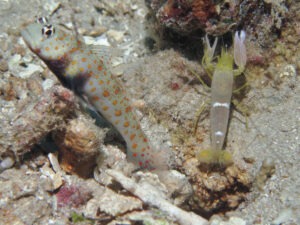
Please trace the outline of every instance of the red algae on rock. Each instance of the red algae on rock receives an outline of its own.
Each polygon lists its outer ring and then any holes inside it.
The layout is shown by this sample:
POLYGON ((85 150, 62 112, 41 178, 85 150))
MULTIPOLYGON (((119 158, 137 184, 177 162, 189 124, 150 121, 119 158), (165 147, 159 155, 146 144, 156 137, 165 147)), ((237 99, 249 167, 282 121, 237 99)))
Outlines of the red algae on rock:
MULTIPOLYGON (((167 28, 180 34, 181 35, 188 35, 197 31, 203 31, 211 35, 219 36, 238 28, 252 27, 254 33, 260 31, 264 32, 269 31, 263 36, 268 37, 270 32, 280 29, 287 16, 289 9, 289 2, 284 0, 277 3, 277 1, 237 0, 223 0, 219 1, 207 0, 151 0, 147 1, 150 12, 149 17, 155 18, 158 28, 157 30, 167 28)), ((154 20, 146 20, 152 22, 154 20)))
POLYGON ((58 207, 66 207, 64 206, 71 207, 75 207, 75 208, 81 205, 83 205, 92 197, 91 193, 92 192, 87 189, 83 187, 74 185, 63 185, 56 194, 57 204, 58 207))
POLYGON ((188 0, 187 1, 183 0, 169 0, 157 11, 157 17, 160 22, 166 26, 180 32, 182 31, 188 33, 194 30, 205 27, 206 21, 211 18, 217 15, 216 11, 216 7, 214 3, 210 0, 196 0, 192 1, 188 0))

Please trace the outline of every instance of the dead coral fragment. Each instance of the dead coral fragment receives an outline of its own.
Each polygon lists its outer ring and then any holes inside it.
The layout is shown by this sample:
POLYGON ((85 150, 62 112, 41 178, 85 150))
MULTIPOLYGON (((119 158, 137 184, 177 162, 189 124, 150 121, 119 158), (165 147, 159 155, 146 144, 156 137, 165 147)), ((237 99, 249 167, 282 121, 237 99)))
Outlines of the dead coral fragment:
POLYGON ((86 216, 93 218, 98 217, 95 215, 99 215, 99 212, 103 212, 106 214, 113 216, 118 216, 130 211, 143 209, 142 208, 142 201, 136 198, 115 193, 115 192, 107 188, 105 190, 100 193, 96 194, 94 198, 90 200, 86 206, 88 212, 90 213, 86 214, 86 216))
POLYGON ((95 125, 92 120, 82 115, 77 118, 72 120, 68 123, 66 128, 62 131, 57 131, 54 136, 54 140, 60 149, 59 155, 59 159, 62 169, 70 173, 74 173, 82 177, 88 177, 91 175, 94 168, 96 164, 97 157, 100 153, 99 148, 105 134, 95 125))
MULTIPOLYGON (((66 118, 70 117, 76 107, 75 101, 75 97, 72 92, 60 86, 56 86, 40 94, 34 90, 27 89, 25 88, 21 90, 18 86, 19 83, 26 87, 30 87, 29 83, 34 83, 34 81, 20 79, 19 82, 12 82, 10 88, 11 92, 10 96, 6 95, 0 102, 1 106, 0 115, 0 124, 1 128, 0 139, 0 155, 7 154, 7 152, 13 152, 13 155, 20 156, 30 151, 31 148, 50 132, 56 129, 62 128, 65 124, 66 118)), ((7 86, 10 83, 6 83, 7 86)), ((3 88, 5 89, 5 83, 3 88)))
POLYGON ((125 176, 121 173, 117 171, 113 170, 107 170, 107 173, 120 183, 121 183, 124 188, 140 198, 143 202, 150 205, 158 208, 170 216, 175 218, 180 224, 185 225, 193 225, 195 224, 200 225, 204 225, 208 224, 208 221, 201 217, 191 212, 187 212, 181 209, 167 201, 163 196, 163 195, 156 187, 151 184, 147 182, 137 183, 131 179, 125 176))

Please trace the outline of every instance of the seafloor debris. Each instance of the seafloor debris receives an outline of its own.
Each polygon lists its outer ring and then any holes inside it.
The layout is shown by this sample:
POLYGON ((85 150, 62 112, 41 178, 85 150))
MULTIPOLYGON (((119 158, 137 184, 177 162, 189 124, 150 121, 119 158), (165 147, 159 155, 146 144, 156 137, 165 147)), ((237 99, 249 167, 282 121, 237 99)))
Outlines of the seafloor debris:
POLYGON ((190 179, 192 184, 194 193, 193 198, 190 202, 191 205, 194 210, 198 210, 200 209, 208 213, 212 213, 216 211, 226 211, 231 209, 235 209, 241 202, 245 200, 246 196, 250 189, 252 184, 250 177, 246 171, 234 165, 227 167, 226 169, 217 167, 214 168, 200 165, 199 164, 196 159, 192 158, 192 159, 186 161, 183 166, 185 171, 190 179))
POLYGON ((83 115, 79 115, 78 117, 73 119, 69 121, 65 128, 65 129, 56 131, 53 136, 54 141, 55 141, 59 148, 59 158, 60 164, 63 170, 67 172, 74 173, 82 177, 88 177, 91 175, 94 168, 96 164, 97 158, 100 153, 100 145, 103 139, 105 134, 94 124, 92 119, 87 117, 83 115))
POLYGON ((109 168, 118 170, 122 171, 125 175, 129 175, 137 168, 132 163, 128 163, 126 160, 126 154, 123 152, 118 148, 114 146, 109 145, 107 146, 103 145, 101 149, 101 154, 99 158, 98 156, 97 167, 94 171, 94 179, 98 182, 105 186, 111 185, 113 182, 113 178, 106 173, 106 169, 109 168))
POLYGON ((30 77, 24 79, 11 75, 3 76, 0 82, 0 102, 1 106, 0 117, 1 119, 0 124, 2 128, 0 135, 0 159, 2 160, 0 166, 0 171, 6 169, 14 164, 14 158, 19 159, 19 157, 30 151, 34 145, 38 144, 44 137, 54 131, 53 138, 57 145, 59 150, 59 156, 62 163, 62 167, 65 171, 75 173, 84 177, 91 175, 99 153, 99 147, 103 139, 104 135, 99 128, 95 125, 93 120, 81 114, 75 96, 71 91, 60 86, 53 86, 54 81, 50 79, 43 80, 34 72, 30 77))
MULTIPOLYGON (((162 192, 176 205, 181 205, 188 201, 192 195, 192 188, 186 176, 179 172, 175 170, 169 170, 167 171, 153 171, 156 173, 144 173, 138 172, 133 175, 134 179, 139 180, 139 182, 145 182, 149 183, 153 185, 162 192)), ((109 145, 110 146, 102 146, 101 151, 101 156, 98 161, 98 168, 94 172, 94 176, 97 181, 103 185, 108 186, 113 185, 114 181, 112 177, 107 173, 107 168, 120 171, 127 176, 131 176, 135 168, 133 164, 126 161, 126 155, 121 151, 117 148, 109 145)))
POLYGON ((96 194, 95 194, 94 198, 89 201, 86 206, 86 210, 88 213, 84 216, 95 218, 99 215, 99 211, 103 212, 109 215, 114 216, 121 215, 129 211, 138 210, 142 209, 142 201, 136 198, 115 193, 115 192, 108 188, 106 188, 106 189, 96 194))
POLYGON ((180 224, 185 225, 191 225, 195 224, 202 225, 208 224, 207 220, 197 215, 192 212, 187 212, 177 207, 169 202, 166 198, 165 194, 159 189, 154 185, 144 180, 137 182, 123 175, 121 172, 113 170, 107 170, 107 173, 111 176, 117 181, 127 190, 137 196, 145 203, 158 208, 169 215, 177 220, 180 224))
POLYGON ((70 117, 74 111, 76 107, 75 97, 72 92, 60 86, 55 86, 43 92, 43 89, 40 83, 33 78, 23 79, 11 76, 7 78, 3 78, 0 82, 1 103, 0 120, 1 131, 0 136, 0 155, 6 156, 10 152, 17 157, 29 152, 31 148, 50 132, 57 129, 60 129, 66 125, 66 118, 70 117))
POLYGON ((83 186, 77 185, 72 185, 64 184, 58 191, 55 195, 56 199, 57 206, 58 208, 63 207, 73 207, 77 208, 81 205, 85 205, 86 204, 88 200, 92 198, 92 193, 90 190, 83 186))
POLYGON ((263 161, 259 171, 256 176, 255 178, 254 185, 256 187, 261 191, 263 191, 265 185, 267 180, 275 173, 275 163, 272 159, 268 158, 270 159, 266 159, 263 161))

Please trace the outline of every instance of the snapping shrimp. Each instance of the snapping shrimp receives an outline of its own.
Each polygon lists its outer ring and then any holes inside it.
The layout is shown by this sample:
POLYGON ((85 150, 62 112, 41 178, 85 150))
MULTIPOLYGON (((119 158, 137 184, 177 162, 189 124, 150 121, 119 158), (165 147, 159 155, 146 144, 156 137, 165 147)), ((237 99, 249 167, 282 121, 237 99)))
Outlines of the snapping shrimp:
POLYGON ((245 32, 241 31, 240 36, 237 31, 234 38, 234 52, 233 56, 224 50, 222 50, 221 55, 218 59, 216 66, 212 63, 217 42, 217 37, 215 40, 213 45, 211 46, 206 35, 205 42, 206 46, 204 56, 202 62, 204 67, 209 74, 212 74, 211 95, 210 124, 211 128, 211 150, 201 151, 199 157, 201 161, 214 161, 216 157, 219 162, 221 157, 225 161, 230 161, 231 157, 226 153, 222 151, 227 133, 232 93, 233 92, 234 76, 237 76, 243 73, 247 60, 246 49, 244 44, 245 36, 245 32), (233 69, 234 63, 237 65, 238 69, 233 69))

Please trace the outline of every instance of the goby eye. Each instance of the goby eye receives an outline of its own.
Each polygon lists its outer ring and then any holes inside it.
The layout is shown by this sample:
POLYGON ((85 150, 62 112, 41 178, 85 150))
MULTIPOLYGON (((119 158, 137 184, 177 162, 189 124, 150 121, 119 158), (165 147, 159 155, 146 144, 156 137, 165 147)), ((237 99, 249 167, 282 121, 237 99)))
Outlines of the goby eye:
POLYGON ((45 25, 42 29, 42 35, 46 37, 47 38, 51 37, 55 32, 55 28, 51 25, 45 25))

